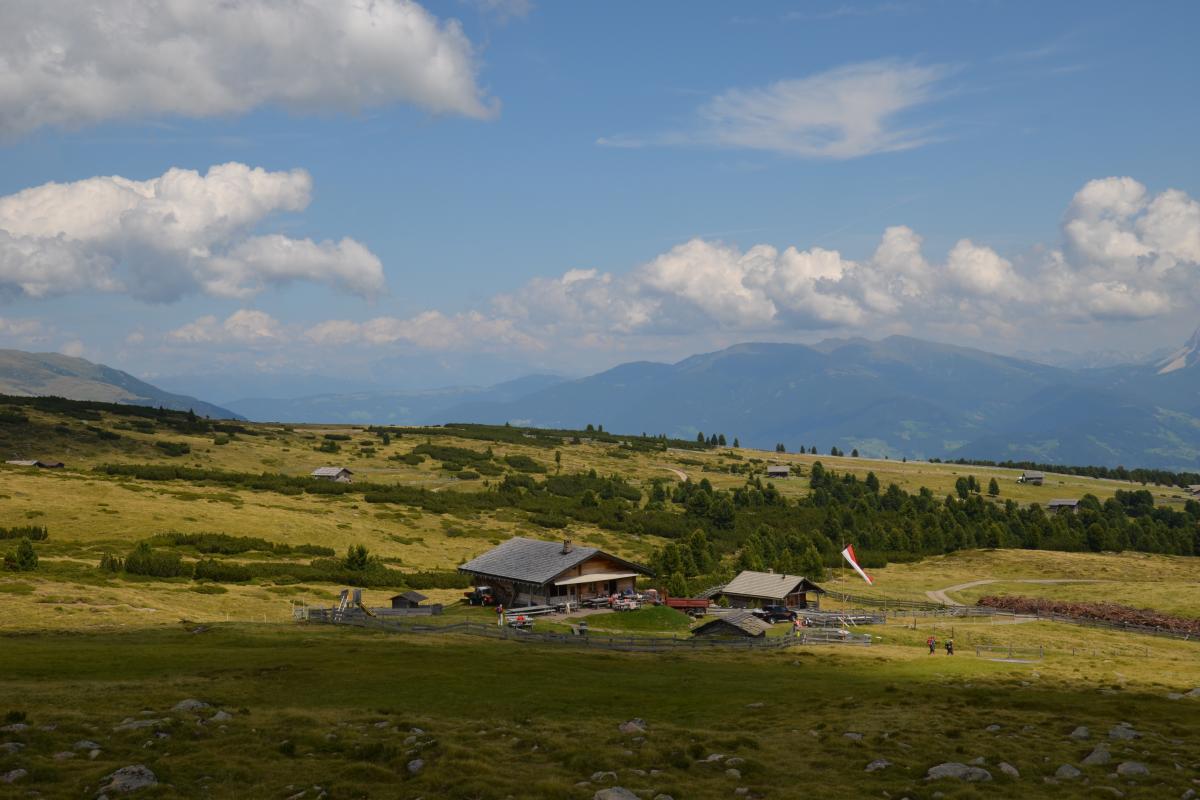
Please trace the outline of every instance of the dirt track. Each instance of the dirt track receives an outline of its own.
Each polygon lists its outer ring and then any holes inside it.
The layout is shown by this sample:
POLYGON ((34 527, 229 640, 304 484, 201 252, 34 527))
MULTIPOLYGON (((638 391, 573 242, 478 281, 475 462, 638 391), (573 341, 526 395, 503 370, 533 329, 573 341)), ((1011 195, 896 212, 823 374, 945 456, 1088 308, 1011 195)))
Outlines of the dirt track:
POLYGON ((981 579, 936 590, 926 591, 927 597, 934 602, 941 603, 947 605, 959 606, 963 604, 949 597, 947 593, 960 591, 978 586, 1000 582, 1009 583, 1044 584, 1085 583, 1098 583, 1107 581, 1095 579, 981 579))

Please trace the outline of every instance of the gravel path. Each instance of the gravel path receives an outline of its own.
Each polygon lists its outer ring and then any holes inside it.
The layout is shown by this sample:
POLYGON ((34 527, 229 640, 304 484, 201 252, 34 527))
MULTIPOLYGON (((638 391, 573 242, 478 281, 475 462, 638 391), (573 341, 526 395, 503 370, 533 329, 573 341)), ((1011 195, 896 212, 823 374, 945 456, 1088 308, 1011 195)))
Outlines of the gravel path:
POLYGON ((1098 579, 980 579, 936 590, 930 590, 926 592, 927 597, 934 602, 955 606, 965 605, 948 596, 948 592, 956 592, 983 585, 1001 582, 1006 583, 1046 584, 1093 583, 1112 582, 1098 579))

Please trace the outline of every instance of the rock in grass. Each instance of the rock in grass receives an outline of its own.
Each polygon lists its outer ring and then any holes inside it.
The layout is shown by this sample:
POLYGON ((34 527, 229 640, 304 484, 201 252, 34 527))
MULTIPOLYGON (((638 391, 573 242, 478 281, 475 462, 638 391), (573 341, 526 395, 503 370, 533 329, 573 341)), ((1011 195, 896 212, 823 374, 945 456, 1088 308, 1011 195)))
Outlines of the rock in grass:
POLYGON ((1090 729, 1086 726, 1079 726, 1074 729, 1070 735, 1070 739, 1081 740, 1086 740, 1090 738, 1090 729))
POLYGON ((1139 737, 1140 735, 1134 728, 1126 723, 1121 723, 1114 726, 1110 729, 1108 734, 1111 739, 1118 740, 1131 740, 1139 737))
POLYGON ((1149 775, 1149 771, 1144 763, 1133 761, 1120 763, 1117 768, 1117 774, 1123 777, 1132 777, 1145 776, 1149 775))
POLYGON ((1188 789, 1181 796, 1180 800, 1195 800, 1197 797, 1197 791, 1194 789, 1188 789))
POLYGON ((73 744, 73 749, 78 750, 93 750, 102 748, 100 744, 90 740, 79 740, 73 744))
POLYGON ((858 732, 845 732, 842 737, 849 739, 853 741, 862 741, 863 737, 863 734, 858 732))
POLYGON ((6 743, 0 744, 0 753, 11 755, 18 753, 25 748, 24 744, 17 742, 6 743))
POLYGON ((647 730, 647 723, 642 718, 634 718, 618 725, 621 734, 632 735, 644 734, 647 730))
POLYGON ((112 729, 117 732, 165 726, 170 724, 170 720, 165 718, 136 720, 131 718, 127 718, 112 729))
POLYGON ((1192 698, 1200 698, 1200 686, 1187 692, 1185 696, 1192 698))
POLYGON ((425 768, 425 761, 419 758, 418 759, 414 759, 408 762, 406 766, 408 772, 414 775, 418 774, 425 768))
POLYGON ((11 723, 0 728, 0 732, 9 733, 20 733, 28 730, 30 726, 25 723, 11 723))
POLYGON ((590 781, 594 783, 610 782, 618 780, 616 772, 610 771, 598 771, 591 774, 590 781))
POLYGON ((992 733, 999 732, 1002 728, 1002 726, 998 724, 991 724, 986 727, 985 730, 992 733))
POLYGON ((674 800, 674 798, 670 795, 660 793, 654 796, 653 800, 674 800))
POLYGON ((733 758, 728 758, 725 762, 728 767, 739 767, 745 763, 745 759, 740 757, 731 757, 733 758))
POLYGON ((1087 756, 1082 760, 1082 764, 1089 766, 1101 766, 1109 763, 1111 759, 1111 755, 1107 748, 1102 745, 1097 747, 1087 756))
POLYGON ((891 762, 886 759, 876 759, 867 765, 864 771, 869 772, 873 772, 885 769, 891 766, 891 762))
POLYGON ((999 770, 1006 775, 1014 779, 1020 779, 1020 773, 1018 769, 1012 765, 1006 762, 1000 762, 998 766, 999 770))
POLYGON ((957 762, 947 762, 932 767, 927 771, 926 780, 936 780, 948 778, 961 780, 969 782, 986 782, 992 779, 991 773, 981 767, 971 766, 957 762))
POLYGON ((1079 778, 1082 774, 1080 770, 1074 766, 1069 764, 1063 764, 1055 771, 1055 778, 1062 780, 1073 780, 1079 778))
POLYGON ((103 779, 106 783, 100 789, 101 793, 126 794, 157 785, 158 781, 156 775, 144 765, 138 764, 120 768, 103 779))
POLYGON ((618 786, 614 786, 594 792, 593 800, 639 800, 636 794, 626 788, 618 786))
POLYGON ((209 718, 209 722, 224 722, 233 719, 232 715, 223 710, 219 710, 214 715, 209 718))
POLYGON ((0 774, 0 783, 11 784, 25 777, 29 773, 24 769, 18 768, 5 773, 0 774))
POLYGON ((730 768, 725 770, 725 776, 735 780, 741 779, 741 773, 738 769, 730 768))
POLYGON ((76 757, 77 754, 73 751, 60 751, 53 754, 53 759, 57 761, 67 760, 76 757))
POLYGON ((211 706, 209 704, 194 698, 189 698, 179 702, 170 709, 174 712, 193 712, 207 709, 211 706))

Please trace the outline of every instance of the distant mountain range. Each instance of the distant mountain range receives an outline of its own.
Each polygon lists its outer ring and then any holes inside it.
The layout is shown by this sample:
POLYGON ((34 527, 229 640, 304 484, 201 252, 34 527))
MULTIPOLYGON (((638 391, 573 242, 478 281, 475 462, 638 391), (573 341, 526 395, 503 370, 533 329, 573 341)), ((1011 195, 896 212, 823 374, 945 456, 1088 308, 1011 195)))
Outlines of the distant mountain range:
POLYGON ((536 374, 490 387, 464 387, 425 391, 370 391, 281 399, 249 399, 226 403, 227 410, 187 396, 166 393, 123 372, 66 356, 0 351, 0 393, 42 394, 193 409, 208 416, 240 416, 261 421, 402 424, 477 422, 572 428, 598 423, 613 431, 691 438, 701 431, 739 438, 743 445, 769 449, 782 442, 790 451, 815 445, 824 454, 833 446, 874 457, 1009 459, 1065 464, 1200 469, 1200 330, 1180 349, 1152 363, 1073 369, 901 336, 881 340, 833 339, 814 345, 748 343, 674 363, 633 362, 579 380, 536 374))
POLYGON ((1196 469, 1200 464, 1200 330, 1183 348, 1158 363, 1074 370, 896 335, 878 342, 861 339, 829 340, 814 346, 786 344, 744 344, 670 364, 643 362, 625 364, 590 377, 559 383, 508 402, 470 401, 444 411, 445 420, 472 422, 511 422, 550 427, 577 427, 592 421, 614 431, 661 433, 683 437, 718 432, 745 445, 768 448, 782 442, 789 450, 815 445, 823 453, 833 446, 875 457, 1014 459, 1051 463, 1196 469))
POLYGON ((79 358, 52 353, 32 353, 15 350, 0 350, 0 394, 23 396, 58 396, 73 399, 161 407, 183 411, 194 410, 197 414, 214 418, 240 418, 234 412, 189 396, 166 392, 125 372, 79 358))

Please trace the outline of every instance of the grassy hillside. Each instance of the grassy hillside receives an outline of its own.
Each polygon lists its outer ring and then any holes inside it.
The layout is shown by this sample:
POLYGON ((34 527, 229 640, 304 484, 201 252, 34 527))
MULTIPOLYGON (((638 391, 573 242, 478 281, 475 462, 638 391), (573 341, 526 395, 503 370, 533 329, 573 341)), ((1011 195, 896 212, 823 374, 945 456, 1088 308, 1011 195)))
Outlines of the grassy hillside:
MULTIPOLYGON (((706 479, 719 489, 738 489, 770 463, 788 463, 808 476, 814 464, 944 496, 965 473, 1001 481, 1001 496, 1023 504, 1090 492, 1105 500, 1132 484, 1052 474, 1045 487, 1018 486, 1014 470, 674 446, 592 432, 549 434, 508 429, 370 429, 353 426, 218 425, 176 414, 81 406, 13 405, 0 401, 0 447, 8 453, 63 459, 63 471, 0 466, 0 529, 46 526, 36 571, 0 571, 0 671, 5 677, 0 712, 21 728, 0 731, 0 776, 24 769, 10 790, 63 798, 96 794, 103 777, 120 767, 144 763, 163 783, 145 797, 311 797, 586 798, 615 781, 648 800, 661 792, 679 798, 765 797, 867 797, 1091 796, 1105 785, 1132 797, 1179 797, 1200 775, 1200 698, 1168 699, 1200 686, 1199 645, 1051 624, 902 617, 872 628, 872 648, 805 648, 766 653, 635 655, 469 638, 453 634, 398 635, 300 625, 291 621, 293 604, 329 605, 345 582, 327 577, 349 547, 362 544, 379 560, 364 597, 369 606, 416 582, 433 601, 453 604, 463 591, 453 567, 513 535, 585 541, 644 563, 667 539, 561 513, 583 501, 576 495, 520 493, 521 502, 492 503, 497 485, 570 476, 571 491, 617 492, 628 509, 647 506, 655 486, 706 479), (207 581, 101 570, 105 555, 130 556, 139 541, 188 567, 208 559, 249 576, 207 581), (980 759, 994 779, 984 786, 923 779, 935 763, 980 759), (326 463, 349 466, 359 481, 343 493, 308 492, 305 474, 326 463), (1084 767, 1081 760, 1122 720, 1135 726, 1137 740, 1111 740, 1108 767, 1084 767), (1044 652, 1030 663, 1004 663, 976 645, 1044 652), (929 634, 956 639, 958 656, 927 656, 922 644, 929 634), (645 737, 621 734, 616 726, 635 716, 647 720, 645 737), (1125 760, 1146 764, 1149 776, 1112 777, 1125 760), (171 710, 187 697, 211 704, 200 713, 171 710), (1081 765, 1081 780, 1054 779, 1061 764, 1081 765), (1068 737, 1079 724, 1092 729, 1088 742, 1068 737), (99 744, 95 758, 74 745, 84 739, 99 744), (1019 769, 1019 779, 1000 771, 1001 760, 1019 769), (149 727, 117 730, 127 718, 149 727), (890 766, 865 772, 879 758, 890 766)), ((932 590, 968 604, 984 591, 1085 599, 1100 597, 1200 616, 1200 572, 1193 558, 1154 555, 971 550, 878 568, 873 589, 834 570, 824 584, 862 594, 922 599, 932 590), (1031 584, 1032 580, 1104 580, 1100 583, 1031 584), (997 583, 955 590, 950 587, 986 579, 997 583)), ((588 619, 595 634, 687 636, 687 618, 659 609, 588 619)), ((450 605, 439 623, 494 620, 493 611, 450 605)), ((775 482, 786 499, 809 494, 806 476, 775 482)), ((1181 509, 1179 489, 1151 486, 1157 505, 1181 509)), ((566 622, 537 622, 541 629, 567 631, 566 622)), ((17 541, 0 539, 0 555, 17 541)))

